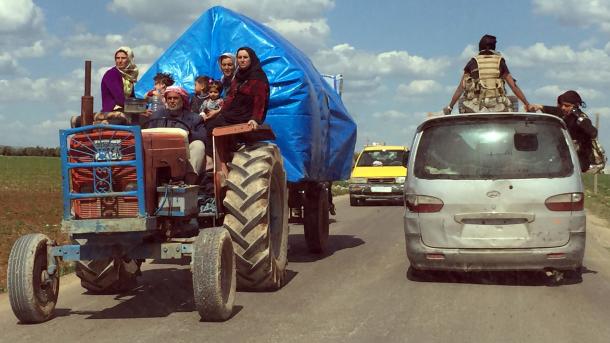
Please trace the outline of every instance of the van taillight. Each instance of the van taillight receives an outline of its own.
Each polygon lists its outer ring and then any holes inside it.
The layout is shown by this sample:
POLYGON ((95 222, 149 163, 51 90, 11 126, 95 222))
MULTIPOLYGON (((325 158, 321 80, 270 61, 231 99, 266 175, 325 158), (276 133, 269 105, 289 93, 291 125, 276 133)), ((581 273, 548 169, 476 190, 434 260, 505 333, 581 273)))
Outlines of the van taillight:
POLYGON ((552 211, 582 211, 584 208, 584 193, 564 193, 566 194, 561 194, 550 197, 545 200, 545 204, 548 209, 552 211))
POLYGON ((420 195, 406 194, 405 197, 405 205, 409 211, 417 213, 428 213, 437 212, 441 210, 444 204, 440 199, 430 196, 420 195))

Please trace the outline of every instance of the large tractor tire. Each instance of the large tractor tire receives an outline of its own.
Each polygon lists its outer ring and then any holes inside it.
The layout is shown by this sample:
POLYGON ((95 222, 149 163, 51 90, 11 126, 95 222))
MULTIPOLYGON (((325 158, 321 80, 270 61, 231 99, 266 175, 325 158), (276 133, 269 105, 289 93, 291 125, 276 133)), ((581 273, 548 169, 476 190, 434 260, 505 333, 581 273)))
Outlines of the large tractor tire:
POLYGON ((306 200, 304 206, 304 232, 307 245, 310 252, 315 253, 320 253, 325 252, 329 234, 329 213, 328 188, 321 184, 313 184, 307 188, 305 196, 306 200))
POLYGON ((76 274, 81 280, 81 286, 92 293, 99 294, 107 294, 123 292, 134 288, 137 284, 136 276, 140 275, 140 269, 141 261, 132 259, 126 260, 119 258, 106 258, 108 259, 86 260, 76 262, 76 274))
POLYGON ((236 256, 237 278, 237 289, 242 290, 262 291, 279 289, 283 283, 287 261, 288 229, 288 215, 286 177, 280 152, 275 144, 259 142, 252 145, 247 145, 235 153, 229 166, 230 170, 227 179, 227 191, 223 204, 226 210, 224 226, 229 232, 233 241, 236 256))
POLYGON ((203 321, 225 321, 232 315, 236 289, 235 257, 232 240, 228 231, 221 227, 215 227, 201 230, 193 244, 192 267, 192 277, 195 305, 203 321))
MULTIPOLYGON (((8 261, 7 275, 9 299, 13 312, 22 323, 41 323, 52 317, 57 301, 59 290, 59 271, 57 270, 50 276, 47 270, 48 263, 47 244, 50 240, 45 234, 29 234, 19 238, 12 247, 8 261)), ((54 261, 58 265, 58 258, 54 261)))

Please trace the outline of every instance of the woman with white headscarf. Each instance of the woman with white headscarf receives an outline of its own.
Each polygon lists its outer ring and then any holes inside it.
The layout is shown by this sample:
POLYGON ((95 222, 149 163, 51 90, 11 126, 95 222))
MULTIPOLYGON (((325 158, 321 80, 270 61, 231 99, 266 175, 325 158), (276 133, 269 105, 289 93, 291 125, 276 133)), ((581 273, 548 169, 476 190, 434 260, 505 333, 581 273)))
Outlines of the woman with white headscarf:
POLYGON ((129 47, 124 46, 117 49, 114 55, 115 61, 115 66, 108 70, 103 76, 101 84, 102 108, 102 112, 108 112, 123 109, 126 98, 134 96, 134 86, 137 80, 138 74, 138 69, 134 62, 134 55, 132 51, 129 47))

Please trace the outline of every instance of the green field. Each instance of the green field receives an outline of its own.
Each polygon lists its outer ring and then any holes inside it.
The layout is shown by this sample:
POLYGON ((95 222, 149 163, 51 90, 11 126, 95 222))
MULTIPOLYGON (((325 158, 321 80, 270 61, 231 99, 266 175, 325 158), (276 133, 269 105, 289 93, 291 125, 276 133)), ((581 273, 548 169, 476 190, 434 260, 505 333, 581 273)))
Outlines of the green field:
MULTIPOLYGON (((0 213, 0 292, 5 291, 7 262, 9 253, 13 243, 19 236, 29 233, 40 232, 45 234, 60 243, 67 243, 67 236, 61 233, 59 229, 62 213, 61 184, 61 175, 59 159, 51 157, 16 157, 0 156, 0 205, 2 209, 0 213)), ((584 180, 586 188, 586 206, 588 210, 602 218, 610 221, 610 175, 598 175, 598 194, 593 194, 593 175, 584 175, 584 180)), ((334 182, 333 187, 333 195, 345 194, 347 190, 347 182, 334 182)))
POLYGON ((598 176, 598 190, 597 194, 594 194, 593 189, 594 179, 593 175, 586 174, 583 178, 586 190, 586 195, 585 204, 588 210, 603 219, 610 221, 610 174, 608 175, 603 174, 598 176))
POLYGON ((58 242, 67 242, 67 236, 60 233, 59 228, 62 207, 60 182, 61 176, 59 158, 49 157, 18 157, 0 156, 0 205, 2 209, 0 213, 0 291, 5 290, 6 280, 6 272, 8 256, 13 243, 19 236, 29 233, 38 232, 44 233, 58 242))

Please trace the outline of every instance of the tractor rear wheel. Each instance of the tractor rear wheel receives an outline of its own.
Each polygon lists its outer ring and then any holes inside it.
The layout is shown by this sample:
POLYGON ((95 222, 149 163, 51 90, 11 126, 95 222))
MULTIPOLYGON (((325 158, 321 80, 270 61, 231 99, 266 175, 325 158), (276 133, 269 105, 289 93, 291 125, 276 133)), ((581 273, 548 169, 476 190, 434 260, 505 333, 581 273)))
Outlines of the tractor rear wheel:
POLYGON ((125 260, 121 258, 105 258, 107 259, 88 260, 84 260, 76 262, 76 274, 81 280, 81 286, 91 292, 98 294, 105 294, 123 292, 134 288, 138 284, 136 279, 140 272, 141 261, 131 259, 125 260))
POLYGON ((306 190, 305 199, 306 197, 304 212, 304 231, 305 237, 309 251, 313 253, 321 253, 325 251, 329 234, 329 212, 328 189, 322 184, 313 184, 306 190))
MULTIPOLYGON (((45 234, 28 234, 17 239, 12 248, 8 259, 7 280, 10 305, 15 315, 22 323, 38 323, 46 321, 53 315, 59 292, 59 272, 57 268, 51 276, 47 270, 48 263, 47 244, 50 240, 45 234)), ((54 262, 58 265, 57 257, 54 262)))
POLYGON ((232 315, 236 288, 235 259, 232 240, 229 233, 223 227, 215 227, 201 230, 193 243, 192 268, 192 277, 195 305, 203 321, 225 321, 232 315))
POLYGON ((288 215, 286 177, 280 152, 275 144, 259 142, 254 144, 245 146, 236 152, 229 166, 230 170, 227 179, 227 192, 223 202, 226 212, 223 225, 229 232, 233 241, 236 256, 237 278, 237 288, 241 290, 250 290, 259 291, 279 289, 282 285, 287 262, 288 228, 288 215))

